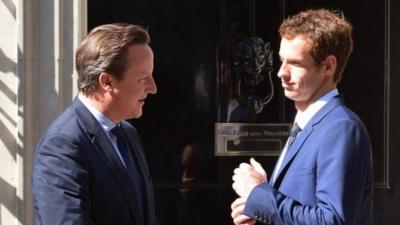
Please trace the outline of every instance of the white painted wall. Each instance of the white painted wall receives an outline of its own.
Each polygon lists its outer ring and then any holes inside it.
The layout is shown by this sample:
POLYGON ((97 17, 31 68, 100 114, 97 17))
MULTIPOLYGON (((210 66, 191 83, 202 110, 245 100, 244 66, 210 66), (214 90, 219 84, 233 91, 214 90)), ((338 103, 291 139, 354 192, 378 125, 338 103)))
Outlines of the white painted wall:
POLYGON ((22 224, 27 225, 34 224, 31 191, 31 173, 32 159, 35 147, 41 134, 54 119, 71 101, 76 94, 76 88, 73 63, 75 50, 86 31, 86 0, 0 0, 0 7, 0 145, 0 225, 22 224))
POLYGON ((14 219, 17 213, 16 209, 18 198, 16 194, 16 186, 18 181, 17 164, 17 155, 18 119, 17 94, 18 86, 17 67, 16 63, 18 54, 17 40, 16 11, 15 3, 12 0, 8 1, 0 1, 0 14, 2 18, 0 24, 0 224, 16 224, 14 219))

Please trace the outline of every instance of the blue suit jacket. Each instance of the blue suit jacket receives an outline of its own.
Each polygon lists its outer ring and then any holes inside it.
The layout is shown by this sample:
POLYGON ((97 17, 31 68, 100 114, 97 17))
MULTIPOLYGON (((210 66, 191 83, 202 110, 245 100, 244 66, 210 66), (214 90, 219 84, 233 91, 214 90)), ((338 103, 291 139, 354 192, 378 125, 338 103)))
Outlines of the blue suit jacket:
POLYGON ((276 181, 273 185, 264 183, 255 187, 248 198, 244 213, 266 224, 285 225, 315 225, 319 224, 330 225, 372 225, 373 180, 371 150, 368 133, 359 118, 345 106, 339 97, 335 97, 324 106, 308 123, 296 139, 288 151, 282 165, 276 181))
POLYGON ((141 141, 135 128, 126 122, 122 122, 122 128, 128 137, 130 148, 137 160, 139 169, 144 181, 145 195, 142 202, 140 196, 136 196, 133 186, 121 162, 102 128, 97 121, 82 103, 76 98, 72 104, 68 107, 62 115, 58 117, 43 135, 38 145, 33 165, 32 184, 33 200, 37 225, 57 225, 61 224, 82 225, 108 225, 112 224, 125 225, 150 225, 155 224, 153 190, 148 169, 146 164, 141 141), (145 211, 145 216, 137 214, 137 204, 143 204, 145 211))

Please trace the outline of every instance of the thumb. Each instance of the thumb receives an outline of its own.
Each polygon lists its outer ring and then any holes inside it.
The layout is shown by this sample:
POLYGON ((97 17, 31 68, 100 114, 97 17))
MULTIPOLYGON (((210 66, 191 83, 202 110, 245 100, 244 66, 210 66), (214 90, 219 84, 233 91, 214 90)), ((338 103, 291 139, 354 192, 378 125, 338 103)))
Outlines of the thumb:
POLYGON ((251 158, 250 161, 250 163, 257 172, 265 176, 266 176, 266 172, 265 171, 261 165, 261 164, 257 162, 254 158, 251 158))

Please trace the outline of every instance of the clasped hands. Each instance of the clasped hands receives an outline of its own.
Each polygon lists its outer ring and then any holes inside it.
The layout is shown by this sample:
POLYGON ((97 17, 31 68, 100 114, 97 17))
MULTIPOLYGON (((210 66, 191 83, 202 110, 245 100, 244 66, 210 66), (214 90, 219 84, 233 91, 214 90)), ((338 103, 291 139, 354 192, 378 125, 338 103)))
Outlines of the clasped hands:
POLYGON ((235 224, 236 225, 252 225, 257 222, 253 219, 243 214, 247 198, 254 187, 259 184, 267 182, 267 175, 265 171, 259 163, 252 158, 250 160, 250 164, 246 163, 241 163, 238 168, 234 169, 232 189, 240 196, 232 203, 231 207, 232 211, 231 215, 235 224))

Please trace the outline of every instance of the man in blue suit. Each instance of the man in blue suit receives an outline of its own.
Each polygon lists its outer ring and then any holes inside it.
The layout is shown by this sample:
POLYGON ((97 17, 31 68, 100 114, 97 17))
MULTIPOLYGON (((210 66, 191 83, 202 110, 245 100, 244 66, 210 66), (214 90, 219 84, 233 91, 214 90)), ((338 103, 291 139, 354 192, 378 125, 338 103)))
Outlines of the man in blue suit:
POLYGON ((339 13, 320 9, 301 12, 285 20, 279 30, 281 41, 279 54, 282 62, 278 75, 281 80, 285 96, 294 101, 297 112, 291 134, 279 158, 271 177, 267 180, 266 173, 259 163, 252 158, 249 163, 243 163, 233 171, 233 188, 240 197, 232 203, 232 218, 236 225, 261 223, 279 225, 372 225, 373 176, 370 143, 367 131, 359 117, 346 107, 342 101, 336 88, 352 49, 352 25, 339 13))
POLYGON ((112 224, 125 225, 146 225, 155 224, 155 217, 152 184, 144 156, 142 142, 136 129, 124 120, 142 116, 142 108, 147 96, 156 93, 156 85, 152 75, 153 69, 153 53, 149 45, 150 38, 146 30, 139 26, 128 24, 109 24, 100 26, 92 30, 80 45, 76 53, 76 68, 78 75, 78 84, 79 94, 68 108, 54 121, 43 135, 38 145, 33 165, 32 184, 33 200, 37 225, 93 225, 108 225, 112 224))

